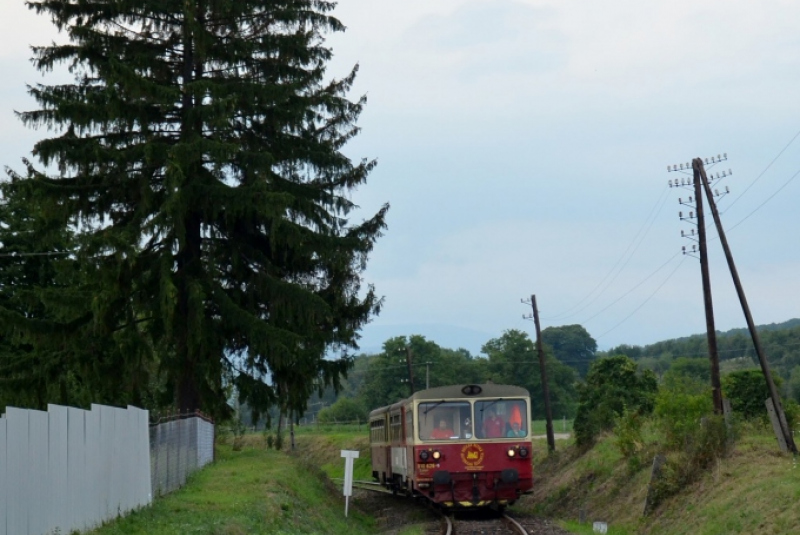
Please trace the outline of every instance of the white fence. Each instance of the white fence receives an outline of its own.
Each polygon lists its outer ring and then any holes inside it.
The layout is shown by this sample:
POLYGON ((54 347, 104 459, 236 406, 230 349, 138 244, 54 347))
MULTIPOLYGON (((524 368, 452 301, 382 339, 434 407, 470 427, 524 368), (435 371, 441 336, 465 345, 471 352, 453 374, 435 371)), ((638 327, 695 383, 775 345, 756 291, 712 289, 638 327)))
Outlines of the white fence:
POLYGON ((129 406, 125 409, 93 405, 90 411, 48 404, 48 412, 8 408, 5 416, 0 416, 0 535, 44 535, 58 531, 63 534, 91 528, 152 501, 148 411, 129 406))
POLYGON ((150 428, 150 448, 152 491, 153 496, 163 495, 183 486, 191 473, 213 461, 214 424, 200 417, 185 415, 176 419, 155 425, 150 428))

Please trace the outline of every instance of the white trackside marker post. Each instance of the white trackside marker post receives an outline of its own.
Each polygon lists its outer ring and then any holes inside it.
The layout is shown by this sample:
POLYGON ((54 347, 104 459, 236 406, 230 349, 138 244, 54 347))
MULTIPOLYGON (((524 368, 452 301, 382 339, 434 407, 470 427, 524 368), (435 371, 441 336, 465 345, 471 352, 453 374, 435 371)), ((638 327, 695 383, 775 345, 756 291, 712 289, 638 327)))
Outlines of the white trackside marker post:
POLYGON ((359 451, 349 450, 341 450, 341 457, 345 458, 344 484, 343 491, 346 500, 345 511, 345 516, 348 516, 349 497, 352 495, 353 469, 354 459, 359 458, 359 451))

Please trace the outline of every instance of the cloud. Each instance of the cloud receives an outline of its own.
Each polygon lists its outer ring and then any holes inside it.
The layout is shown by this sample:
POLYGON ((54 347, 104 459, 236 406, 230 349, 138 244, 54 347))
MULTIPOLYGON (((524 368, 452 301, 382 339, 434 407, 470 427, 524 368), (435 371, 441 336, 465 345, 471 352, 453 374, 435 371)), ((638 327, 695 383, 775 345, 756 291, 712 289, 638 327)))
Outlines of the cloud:
POLYGON ((454 69, 463 78, 470 79, 519 72, 543 72, 557 69, 565 65, 566 40, 561 32, 553 26, 554 12, 551 8, 539 8, 511 0, 493 0, 464 3, 449 14, 431 14, 423 17, 405 31, 404 39, 417 54, 424 56, 447 69, 454 69))

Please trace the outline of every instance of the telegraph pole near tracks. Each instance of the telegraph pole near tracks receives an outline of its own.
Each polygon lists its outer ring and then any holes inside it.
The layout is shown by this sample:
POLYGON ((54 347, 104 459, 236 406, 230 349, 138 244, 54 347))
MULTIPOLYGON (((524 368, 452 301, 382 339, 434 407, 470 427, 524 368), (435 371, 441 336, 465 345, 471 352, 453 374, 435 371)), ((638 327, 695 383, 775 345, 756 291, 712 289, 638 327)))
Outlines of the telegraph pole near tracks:
POLYGON ((546 419, 546 431, 549 453, 555 452, 555 443, 549 393, 545 359, 543 348, 538 310, 535 295, 531 295, 530 303, 532 308, 536 334, 536 343, 540 369, 546 419))
POLYGON ((406 347, 406 358, 408 370, 408 378, 410 387, 410 391, 412 395, 415 393, 413 377, 412 368, 412 362, 413 358, 412 349, 410 345, 406 347))
POLYGON ((706 174, 701 158, 696 158, 692 163, 695 172, 695 176, 700 175, 705 192, 732 277, 737 293, 760 364, 764 376, 769 390, 773 406, 778 416, 780 424, 788 449, 794 454, 798 453, 793 437, 791 429, 788 425, 783 408, 772 377, 769 366, 744 293, 727 240, 706 174))
POLYGON ((701 173, 703 169, 702 161, 698 158, 692 162, 694 188, 696 203, 697 222, 699 238, 699 247, 703 292, 711 373, 712 393, 715 414, 723 414, 723 408, 718 354, 709 269, 702 194, 701 173))
MULTIPOLYGON (((723 414, 723 407, 719 366, 719 361, 715 327, 708 259, 706 234, 700 170, 693 161, 692 165, 693 175, 693 180, 692 184, 694 191, 695 212, 690 212, 687 218, 683 218, 683 212, 678 212, 681 220, 691 220, 696 218, 697 236, 703 293, 704 306, 706 323, 708 352, 710 363, 710 371, 714 412, 718 414, 723 414)), ((691 185, 683 179, 680 183, 676 180, 675 187, 691 185)), ((691 206, 692 200, 691 196, 688 203, 684 203, 680 198, 679 203, 691 206)), ((668 167, 668 171, 678 170, 678 166, 668 167)), ((686 164, 685 169, 688 173, 689 164, 686 164)), ((684 167, 681 163, 680 169, 684 172, 684 167)), ((691 236, 685 236, 694 239, 694 231, 691 236)), ((687 254, 685 248, 683 254, 687 254)), ((672 180, 669 187, 673 185, 672 180)), ((699 167, 702 168, 702 161, 699 167)))

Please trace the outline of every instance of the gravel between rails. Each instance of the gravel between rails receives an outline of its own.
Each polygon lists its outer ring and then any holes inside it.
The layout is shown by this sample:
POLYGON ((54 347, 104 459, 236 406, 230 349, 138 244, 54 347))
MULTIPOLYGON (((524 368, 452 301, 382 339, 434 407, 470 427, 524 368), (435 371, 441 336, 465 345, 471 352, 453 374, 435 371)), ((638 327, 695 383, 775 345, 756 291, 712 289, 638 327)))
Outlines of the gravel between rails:
MULTIPOLYGON (((385 494, 354 488, 350 505, 376 518, 380 535, 397 535, 410 525, 423 525, 426 535, 439 535, 441 531, 441 521, 438 515, 416 500, 407 497, 385 494)), ((479 534, 484 535, 504 535, 514 533, 505 523, 495 519, 480 518, 487 513, 464 515, 460 513, 456 515, 455 535, 479 534)), ((512 512, 508 514, 524 527, 530 535, 571 535, 568 531, 561 528, 549 519, 517 512, 512 512)))

